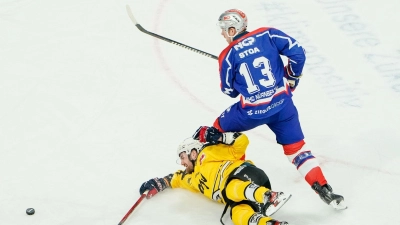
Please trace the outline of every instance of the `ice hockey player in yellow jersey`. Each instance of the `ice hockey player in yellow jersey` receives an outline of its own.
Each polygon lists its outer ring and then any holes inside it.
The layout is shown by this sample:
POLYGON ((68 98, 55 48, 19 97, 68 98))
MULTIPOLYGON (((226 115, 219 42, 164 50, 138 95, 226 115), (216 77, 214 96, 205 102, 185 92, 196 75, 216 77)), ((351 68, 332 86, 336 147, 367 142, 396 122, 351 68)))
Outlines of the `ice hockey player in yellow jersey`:
POLYGON ((246 149, 249 143, 248 137, 243 133, 234 133, 232 132, 222 133, 213 127, 202 126, 197 130, 193 136, 184 140, 178 147, 177 152, 180 162, 185 168, 174 173, 161 178, 154 178, 147 181, 142 184, 139 191, 141 195, 148 190, 147 198, 150 198, 159 192, 167 188, 182 188, 201 193, 210 199, 220 202, 226 205, 221 220, 229 206, 231 210, 231 216, 232 222, 236 225, 288 225, 289 223, 285 221, 277 221, 270 217, 274 213, 284 205, 291 195, 280 192, 275 192, 271 190, 271 185, 267 176, 263 170, 255 166, 251 160, 245 160, 246 149))

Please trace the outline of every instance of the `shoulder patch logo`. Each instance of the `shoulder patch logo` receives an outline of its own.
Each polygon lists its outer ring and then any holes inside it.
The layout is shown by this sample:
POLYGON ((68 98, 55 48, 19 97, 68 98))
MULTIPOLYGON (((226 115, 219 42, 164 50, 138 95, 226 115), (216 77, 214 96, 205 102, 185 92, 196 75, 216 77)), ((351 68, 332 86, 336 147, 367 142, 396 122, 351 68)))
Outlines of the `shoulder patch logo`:
POLYGON ((200 156, 199 162, 201 166, 202 164, 202 163, 205 158, 206 157, 204 153, 200 156))

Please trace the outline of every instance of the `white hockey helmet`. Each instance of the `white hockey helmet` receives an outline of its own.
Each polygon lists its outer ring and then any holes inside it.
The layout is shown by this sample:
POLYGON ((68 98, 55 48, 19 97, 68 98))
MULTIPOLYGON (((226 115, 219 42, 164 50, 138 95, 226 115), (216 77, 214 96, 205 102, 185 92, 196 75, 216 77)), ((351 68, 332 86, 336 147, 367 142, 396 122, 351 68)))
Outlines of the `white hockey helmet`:
POLYGON ((248 23, 247 16, 241 10, 235 9, 231 9, 226 11, 219 16, 218 23, 217 23, 220 28, 224 30, 228 33, 229 28, 232 27, 237 31, 236 34, 238 34, 246 30, 247 28, 247 21, 248 23))
POLYGON ((190 138, 187 138, 179 145, 177 149, 177 153, 178 157, 183 152, 184 152, 189 155, 194 148, 198 153, 203 147, 203 144, 199 141, 192 138, 193 137, 188 137, 190 138))

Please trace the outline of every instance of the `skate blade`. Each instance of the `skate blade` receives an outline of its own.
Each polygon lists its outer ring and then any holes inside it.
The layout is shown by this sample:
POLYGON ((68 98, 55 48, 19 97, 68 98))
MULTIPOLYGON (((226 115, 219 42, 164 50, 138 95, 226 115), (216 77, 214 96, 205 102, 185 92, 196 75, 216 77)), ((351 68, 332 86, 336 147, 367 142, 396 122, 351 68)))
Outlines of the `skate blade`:
POLYGON ((267 208, 265 212, 266 217, 267 216, 270 216, 277 212, 291 197, 293 195, 289 194, 284 194, 284 195, 279 197, 280 201, 281 202, 277 205, 276 206, 272 205, 267 208))
POLYGON ((337 202, 339 201, 332 201, 330 204, 334 209, 339 210, 344 210, 348 208, 344 201, 345 200, 340 200, 342 201, 337 202))

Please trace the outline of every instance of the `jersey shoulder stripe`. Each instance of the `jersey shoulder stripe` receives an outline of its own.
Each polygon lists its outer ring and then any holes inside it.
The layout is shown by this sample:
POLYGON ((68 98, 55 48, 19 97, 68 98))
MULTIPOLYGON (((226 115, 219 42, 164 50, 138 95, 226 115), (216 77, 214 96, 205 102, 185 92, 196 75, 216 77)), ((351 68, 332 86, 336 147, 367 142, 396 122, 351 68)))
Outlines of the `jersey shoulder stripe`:
POLYGON ((235 45, 239 42, 243 40, 248 37, 264 32, 270 29, 269 27, 262 27, 253 31, 230 43, 220 54, 218 58, 219 63, 220 67, 222 65, 222 61, 225 59, 228 54, 228 53, 232 48, 235 45))

